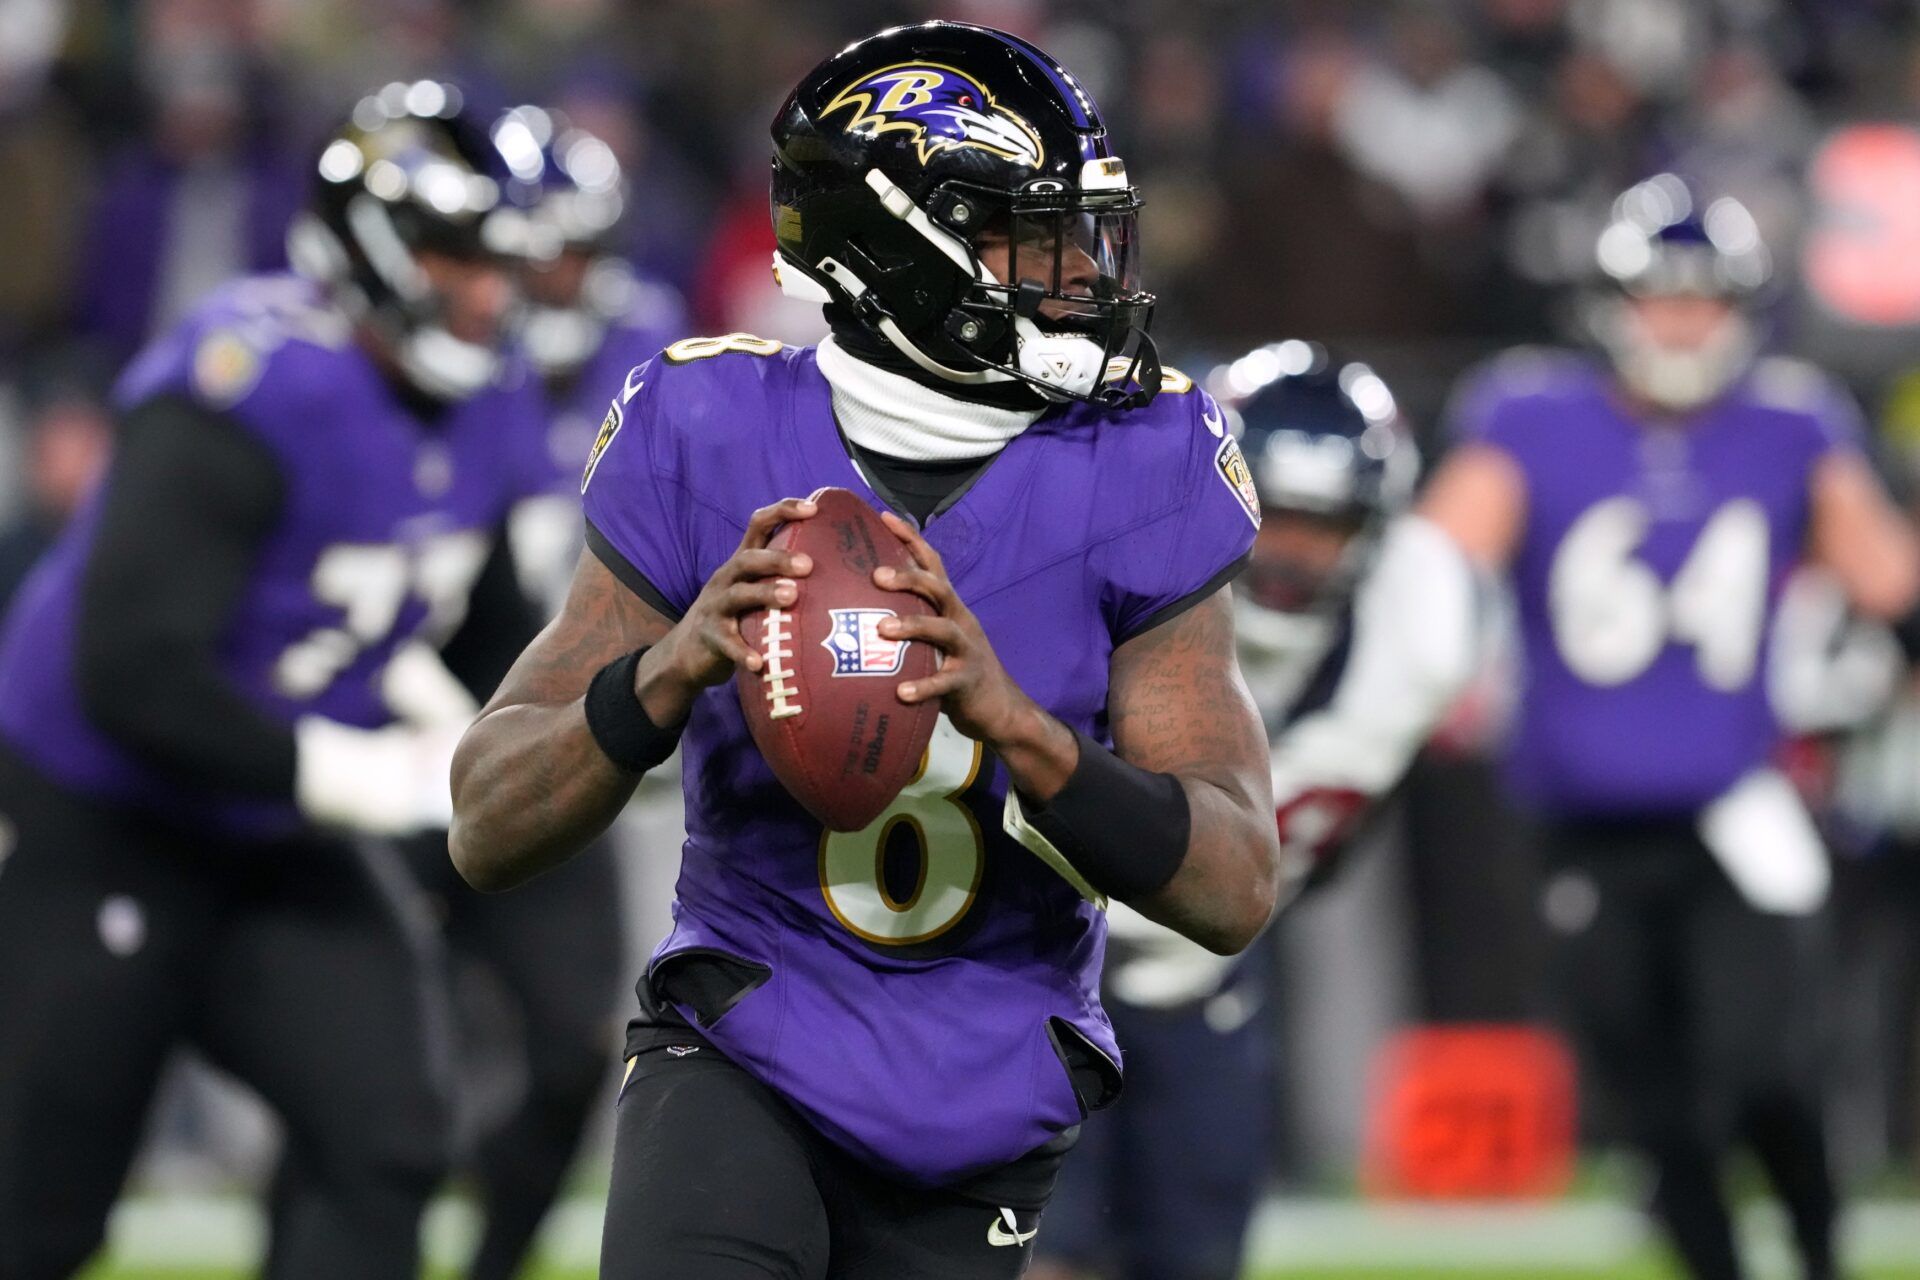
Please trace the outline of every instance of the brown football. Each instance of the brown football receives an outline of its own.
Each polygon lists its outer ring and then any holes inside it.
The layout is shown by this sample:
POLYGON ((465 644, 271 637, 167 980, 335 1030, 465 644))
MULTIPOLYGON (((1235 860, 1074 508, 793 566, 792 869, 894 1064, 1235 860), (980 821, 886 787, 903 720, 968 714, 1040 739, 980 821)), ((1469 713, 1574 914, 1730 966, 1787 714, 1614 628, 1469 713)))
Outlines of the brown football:
POLYGON ((812 495, 818 514, 780 527, 770 545, 811 556, 812 573, 797 581, 797 599, 791 608, 757 611, 740 618, 743 635, 765 660, 760 673, 738 672, 736 683, 743 712, 756 745, 786 789, 830 830, 857 831, 875 821, 918 772, 939 714, 937 701, 907 705, 896 697, 898 684, 934 673, 937 652, 925 643, 885 640, 875 628, 883 617, 933 613, 932 605, 917 595, 880 589, 871 578, 879 565, 913 566, 910 555, 868 504, 846 488, 824 488, 812 495))

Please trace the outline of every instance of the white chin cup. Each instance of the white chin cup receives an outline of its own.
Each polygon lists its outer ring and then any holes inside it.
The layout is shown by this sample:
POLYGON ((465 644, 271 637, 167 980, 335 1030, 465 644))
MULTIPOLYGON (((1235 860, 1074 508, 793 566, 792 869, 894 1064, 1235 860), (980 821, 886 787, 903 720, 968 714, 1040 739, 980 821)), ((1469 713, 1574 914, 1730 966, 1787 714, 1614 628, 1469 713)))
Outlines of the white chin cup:
POLYGON ((597 350, 605 334, 606 324, 602 318, 583 307, 562 308, 541 306, 527 306, 519 330, 522 346, 528 357, 543 375, 567 375, 582 366, 597 350))
POLYGON ((500 354, 490 347, 467 342, 456 337, 439 325, 431 325, 410 331, 398 344, 394 354, 403 374, 420 390, 437 399, 457 401, 467 399, 487 387, 500 371, 500 354))
POLYGON ((1021 372, 1038 383, 1042 394, 1051 400, 1062 401, 1089 396, 1098 387, 1106 365, 1104 347, 1083 336, 1045 333, 1029 318, 1019 317, 1014 320, 1016 339, 1016 365, 1021 372))
POLYGON ((1608 343, 1618 374, 1629 390, 1655 405, 1674 411, 1694 410, 1714 399, 1745 371, 1756 351, 1751 328, 1745 317, 1735 315, 1704 345, 1690 350, 1676 350, 1653 343, 1629 317, 1622 316, 1608 343))

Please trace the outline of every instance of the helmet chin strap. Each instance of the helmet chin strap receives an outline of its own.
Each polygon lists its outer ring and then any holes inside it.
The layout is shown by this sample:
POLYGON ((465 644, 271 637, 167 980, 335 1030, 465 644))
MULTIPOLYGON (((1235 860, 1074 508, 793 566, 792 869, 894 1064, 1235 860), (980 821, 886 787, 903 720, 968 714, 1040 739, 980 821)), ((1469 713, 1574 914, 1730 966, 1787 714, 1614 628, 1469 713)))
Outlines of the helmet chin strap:
MULTIPOLYGON (((980 386, 1025 381, 1050 402, 1087 398, 1098 387, 1105 372, 1105 350, 1099 345, 1080 335, 1047 333, 1027 317, 1014 318, 1016 373, 992 366, 973 370, 958 369, 935 360, 912 341, 891 316, 869 308, 869 320, 895 349, 928 374, 959 386, 980 386)), ((774 264, 775 277, 784 295, 806 301, 833 302, 832 294, 806 273, 797 269, 776 250, 774 264)), ((823 258, 815 268, 841 287, 858 307, 868 288, 853 270, 831 258, 823 258)), ((976 261, 975 267, 988 281, 996 283, 976 261)))
POLYGON ((938 362, 924 352, 904 333, 890 316, 881 314, 876 317, 876 326, 891 344, 921 369, 948 382, 965 386, 975 386, 1005 383, 1014 380, 1013 375, 990 367, 977 370, 959 370, 938 362))

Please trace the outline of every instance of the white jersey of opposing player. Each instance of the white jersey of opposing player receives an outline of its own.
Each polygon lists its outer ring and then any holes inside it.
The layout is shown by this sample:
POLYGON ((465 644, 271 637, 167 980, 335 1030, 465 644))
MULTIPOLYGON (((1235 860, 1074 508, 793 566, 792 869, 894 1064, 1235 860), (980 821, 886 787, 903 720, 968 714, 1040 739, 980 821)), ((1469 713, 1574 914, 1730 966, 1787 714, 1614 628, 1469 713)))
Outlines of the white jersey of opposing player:
POLYGON ((1920 836, 1920 790, 1912 782, 1920 773, 1920 697, 1904 679, 1908 667, 1890 627, 1854 614, 1840 585, 1826 569, 1803 565, 1788 582, 1779 606, 1769 670, 1769 693, 1782 727, 1792 734, 1841 736, 1833 800, 1838 811, 1857 827, 1872 832, 1889 832, 1908 841, 1920 836))
MULTIPOLYGON (((1326 703, 1297 716, 1293 713, 1340 636, 1340 619, 1281 615, 1243 604, 1240 631, 1241 668, 1269 726, 1274 792, 1286 866, 1302 875, 1329 845, 1350 833, 1366 809, 1391 790, 1475 671, 1482 649, 1478 586, 1471 568, 1445 534, 1417 516, 1404 515, 1390 523, 1375 562, 1354 596, 1349 645, 1326 703)), ((1115 902, 1108 913, 1115 954, 1106 975, 1110 995, 1137 1006, 1167 1007, 1205 998, 1217 990, 1234 963, 1115 902)))

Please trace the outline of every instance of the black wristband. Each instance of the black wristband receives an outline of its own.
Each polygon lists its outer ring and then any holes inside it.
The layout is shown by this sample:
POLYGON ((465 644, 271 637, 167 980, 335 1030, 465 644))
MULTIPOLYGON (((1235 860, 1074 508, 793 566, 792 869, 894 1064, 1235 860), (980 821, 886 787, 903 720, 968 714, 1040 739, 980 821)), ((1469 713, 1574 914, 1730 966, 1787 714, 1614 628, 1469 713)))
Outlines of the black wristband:
POLYGON ((1191 831, 1191 811, 1185 791, 1176 777, 1133 766, 1085 735, 1076 733, 1080 747, 1078 764, 1063 788, 1043 807, 1023 801, 1022 808, 1029 824, 1043 835, 1092 886, 1116 900, 1127 901, 1150 894, 1167 885, 1186 857, 1191 831))
POLYGON ((634 691, 635 670, 648 648, 644 647, 607 663, 594 677, 584 698, 585 719, 595 742, 612 763, 626 771, 642 775, 665 761, 676 749, 684 724, 665 729, 652 722, 634 691))

